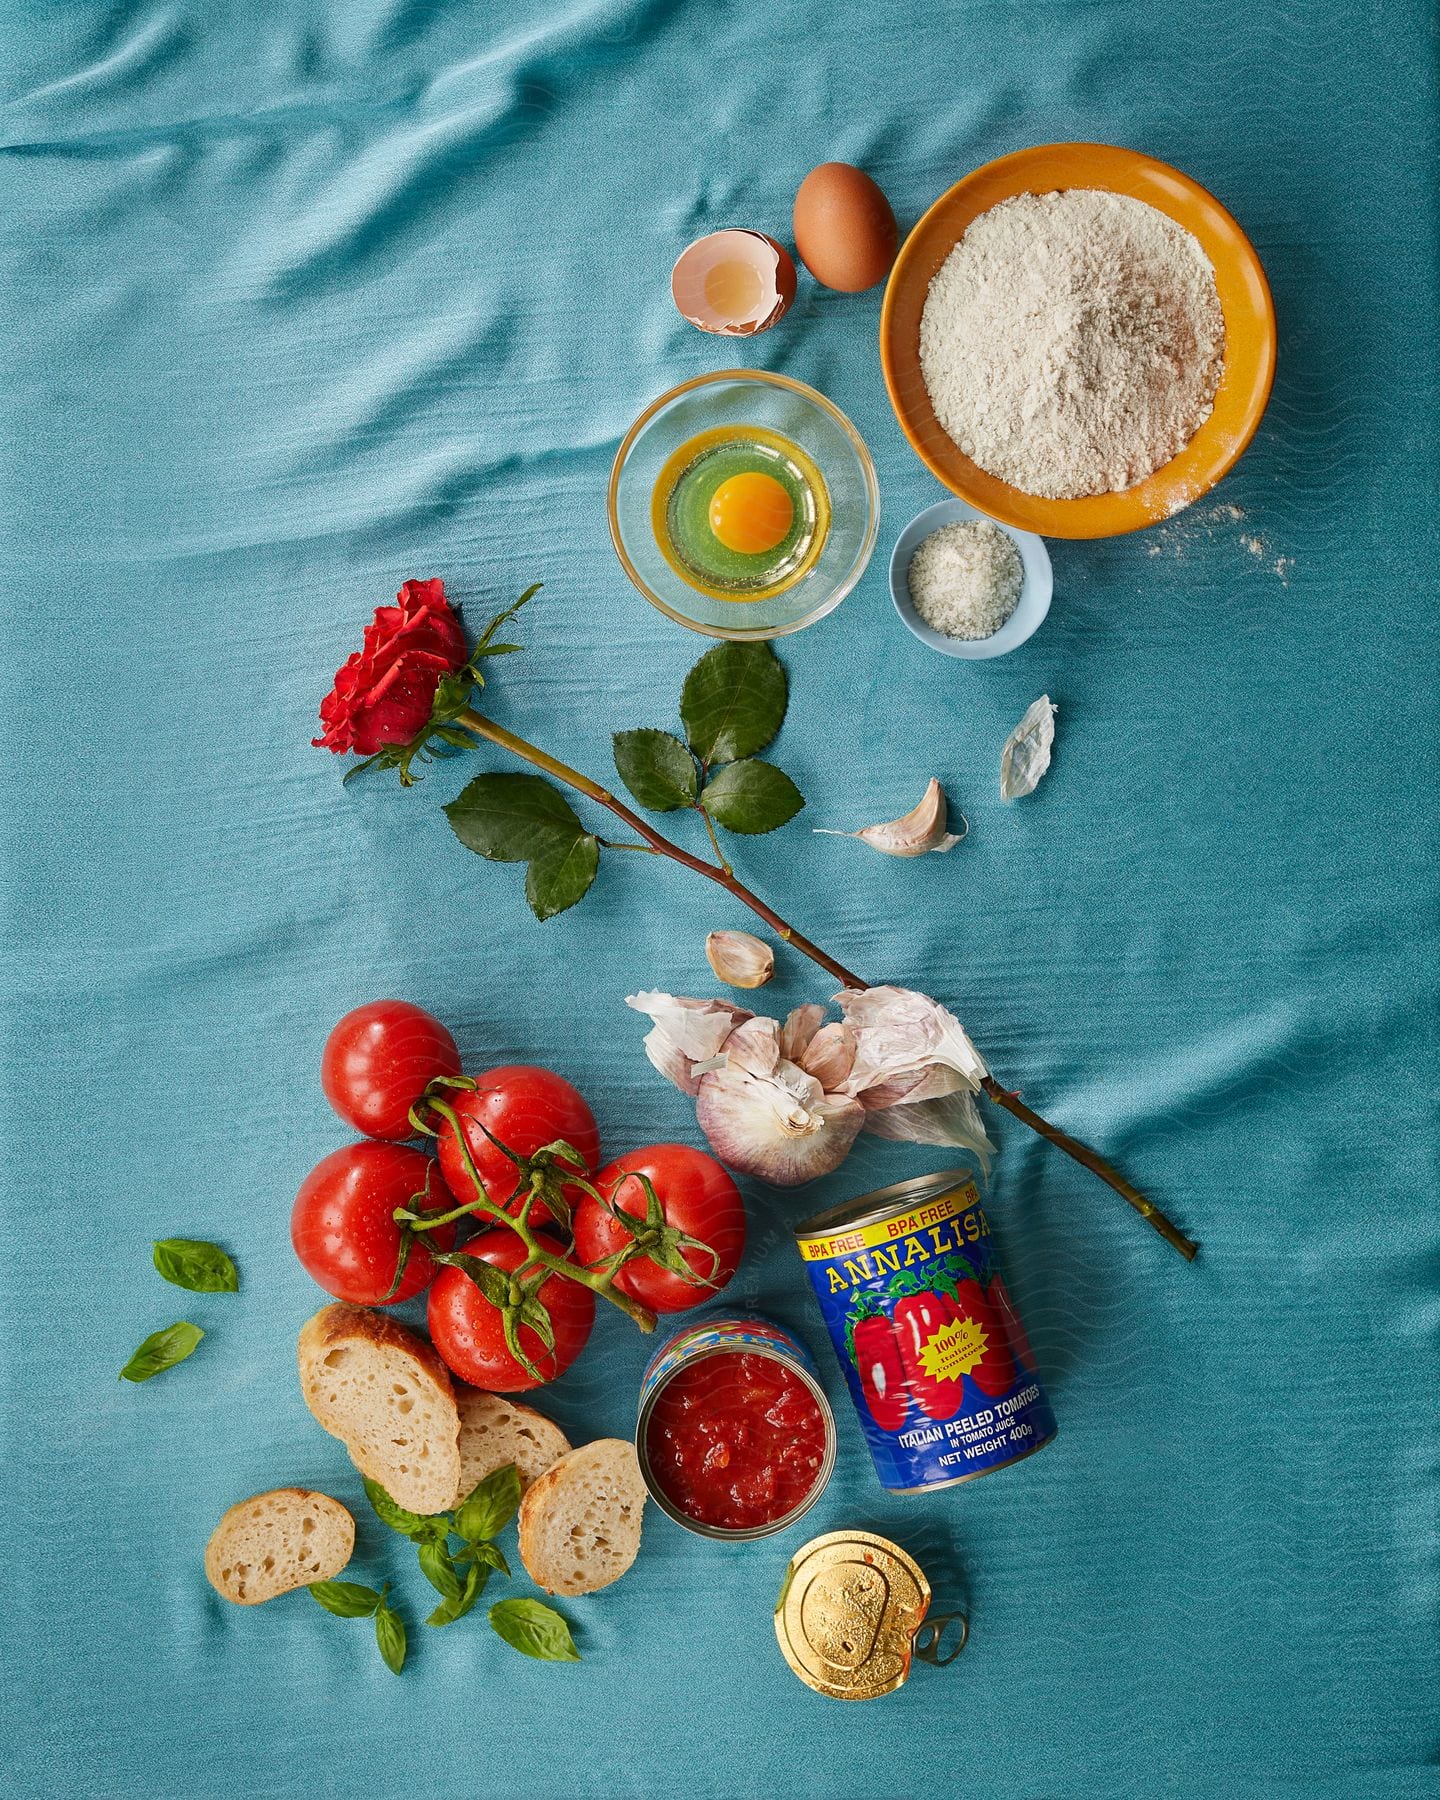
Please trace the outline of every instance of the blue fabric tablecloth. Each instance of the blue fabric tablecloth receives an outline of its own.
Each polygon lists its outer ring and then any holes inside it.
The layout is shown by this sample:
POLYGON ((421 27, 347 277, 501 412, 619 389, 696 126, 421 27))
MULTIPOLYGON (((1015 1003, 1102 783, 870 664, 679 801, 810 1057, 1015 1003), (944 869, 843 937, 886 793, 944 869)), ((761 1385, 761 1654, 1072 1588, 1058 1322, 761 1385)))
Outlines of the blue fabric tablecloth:
MULTIPOLYGON (((6 1786, 21 1796, 576 1795, 1413 1796, 1438 1791, 1435 1020, 1436 111, 1430 10, 1418 0, 949 5, 452 4, 16 4, 6 11, 3 220, 3 1070, 4 1733, 6 1786), (519 874, 468 856, 437 810, 488 757, 341 792, 338 764, 309 747, 317 701, 372 608, 409 576, 441 575, 475 618, 537 578, 548 585, 489 695, 499 719, 600 774, 615 727, 671 721, 679 678, 702 648, 628 588, 606 539, 604 481, 626 424, 664 386, 731 360, 782 368, 831 394, 874 447, 884 499, 879 555, 838 614, 784 646, 794 700, 778 753, 810 798, 800 822, 738 850, 743 872, 848 964, 946 998, 1007 1083, 1116 1159, 1205 1244, 1187 1267, 1079 1168, 1004 1121, 990 1207, 1062 1424, 1057 1445, 1021 1468, 925 1501, 878 1490, 786 1236, 802 1212, 944 1159, 871 1139, 817 1194, 750 1192, 753 1240, 734 1294, 798 1324, 823 1352, 843 1436, 837 1477, 805 1527, 756 1546, 709 1547, 654 1516, 624 1584, 571 1606, 585 1662, 551 1668, 511 1655, 478 1618, 435 1634, 411 1553, 370 1518, 350 1464, 300 1403, 292 1343, 319 1296, 288 1251, 287 1208, 303 1171, 345 1136, 315 1083, 323 1033, 353 1003, 398 992, 447 1016, 471 1061, 550 1061, 592 1096, 609 1147, 696 1134, 692 1108, 645 1065, 629 991, 711 992, 702 936, 747 918, 677 868, 613 858, 585 906, 541 929, 524 911, 519 874), (903 632, 886 596, 887 547, 936 490, 892 420, 876 363, 877 296, 802 290, 784 326, 748 345, 707 340, 674 315, 666 275, 679 246, 726 223, 786 234, 798 178, 831 157, 870 168, 907 224, 964 171, 1017 146, 1069 137, 1128 143, 1184 167, 1232 208, 1266 262, 1280 317, 1279 382, 1258 440, 1219 493, 1165 527, 1110 543, 1055 543, 1056 603, 1038 637, 995 665, 942 662, 903 632), (879 1703, 847 1710, 804 1689, 779 1661, 769 1614, 786 1557, 809 1532, 849 1523, 898 1537, 974 1620, 966 1656, 879 1703), (357 1579, 393 1581, 415 1648, 397 1681, 367 1636, 297 1596, 251 1612, 223 1606, 202 1579, 200 1547, 228 1502, 282 1481, 320 1486, 358 1507, 357 1579), (953 856, 899 864, 808 830, 894 816, 934 773, 973 827, 953 856), (998 746, 1040 691, 1061 706, 1056 766, 1033 801, 1000 806, 998 746), (192 1300, 153 1275, 152 1237, 220 1238, 244 1271, 240 1296, 192 1300), (114 1378, 142 1335, 181 1315, 210 1330, 192 1362, 144 1388, 114 1378)), ((551 1403, 575 1437, 628 1431, 645 1343, 613 1315, 551 1403)), ((784 957, 776 1007, 828 995, 818 971, 784 957)))

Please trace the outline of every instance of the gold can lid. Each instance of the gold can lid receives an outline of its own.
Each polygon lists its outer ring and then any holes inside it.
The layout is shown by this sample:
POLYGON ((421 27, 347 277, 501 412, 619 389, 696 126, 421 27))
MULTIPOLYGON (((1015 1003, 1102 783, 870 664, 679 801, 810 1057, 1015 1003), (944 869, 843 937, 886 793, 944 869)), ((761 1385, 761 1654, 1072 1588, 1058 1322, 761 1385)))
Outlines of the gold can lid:
POLYGON ((924 1622, 932 1592, 920 1566, 894 1543, 871 1533, 845 1529, 816 1537, 801 1548, 787 1568, 775 1612, 776 1633, 786 1661, 801 1680, 820 1693, 847 1700, 871 1698, 897 1690, 910 1675, 915 1635, 924 1622))

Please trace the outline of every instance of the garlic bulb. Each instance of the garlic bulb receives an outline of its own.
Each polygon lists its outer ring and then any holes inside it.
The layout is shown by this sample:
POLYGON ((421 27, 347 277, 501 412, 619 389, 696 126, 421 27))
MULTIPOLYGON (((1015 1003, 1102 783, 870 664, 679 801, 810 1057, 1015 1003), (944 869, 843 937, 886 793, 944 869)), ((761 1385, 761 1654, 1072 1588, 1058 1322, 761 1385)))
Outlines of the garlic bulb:
POLYGON ((715 931, 707 936, 705 946, 707 960, 719 980, 739 989, 758 988, 770 980, 774 972, 774 954, 771 948, 752 934, 740 931, 715 931))
POLYGON ((922 798, 909 812, 894 820, 873 824, 853 832, 844 832, 815 828, 816 835, 837 835, 857 838, 885 854, 897 857, 909 858, 932 852, 946 853, 959 843, 968 832, 968 822, 964 821, 966 830, 957 835, 947 831, 947 802, 938 780, 932 777, 922 798))
POLYGON ((843 1161, 861 1130, 889 1139, 967 1148, 986 1166, 993 1150, 975 1102, 987 1069, 957 1018, 925 995, 894 986, 844 991, 836 997, 844 1019, 825 1023, 823 1006, 797 1006, 783 1023, 727 1005, 651 992, 630 996, 625 1003, 653 1021, 644 1046, 652 1065, 697 1102, 697 1121, 719 1157, 729 1165, 780 1186, 793 1186, 833 1171, 843 1161))

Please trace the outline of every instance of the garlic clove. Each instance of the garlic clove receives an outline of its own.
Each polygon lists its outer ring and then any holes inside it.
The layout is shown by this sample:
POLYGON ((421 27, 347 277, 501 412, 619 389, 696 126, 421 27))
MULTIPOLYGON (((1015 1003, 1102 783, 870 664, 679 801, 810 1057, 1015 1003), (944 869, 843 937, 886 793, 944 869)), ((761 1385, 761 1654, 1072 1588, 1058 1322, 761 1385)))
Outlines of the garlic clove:
POLYGON ((857 1048, 855 1035, 848 1025, 837 1021, 823 1026, 808 1043, 798 1060, 801 1067, 818 1080, 827 1092, 838 1089, 851 1072, 857 1048))
POLYGON ((705 944, 706 956, 712 970, 719 980, 739 989, 755 989, 767 983, 774 974, 774 953, 770 947, 753 935, 742 931, 715 931, 707 936, 705 944))
POLYGON ((961 834, 952 834, 947 829, 947 802, 938 780, 932 777, 920 801, 907 813, 896 819, 871 825, 853 832, 844 832, 814 828, 816 835, 837 835, 857 838, 885 854, 909 859, 929 852, 944 853, 954 848, 968 832, 968 820, 961 834))
POLYGON ((820 1004, 808 1003, 795 1008, 788 1014, 781 1031, 780 1048, 782 1057, 797 1063, 802 1061, 803 1053, 824 1022, 826 1008, 820 1004))

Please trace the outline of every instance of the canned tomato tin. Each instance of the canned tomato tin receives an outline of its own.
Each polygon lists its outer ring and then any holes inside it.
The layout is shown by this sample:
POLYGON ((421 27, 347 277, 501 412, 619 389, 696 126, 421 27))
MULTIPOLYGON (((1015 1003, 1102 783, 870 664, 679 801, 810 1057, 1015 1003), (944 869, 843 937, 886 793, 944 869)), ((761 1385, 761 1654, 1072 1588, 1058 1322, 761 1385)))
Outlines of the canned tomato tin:
POLYGON ((699 1534, 722 1539, 754 1539, 785 1529, 814 1503, 830 1477, 836 1454, 835 1421, 809 1352, 791 1332, 761 1317, 728 1314, 713 1316, 682 1329, 654 1354, 642 1378, 635 1447, 649 1494, 674 1521, 699 1534))
POLYGON ((990 1229, 973 1176, 960 1169, 895 1184, 807 1220, 795 1232, 882 1485, 897 1493, 916 1493, 974 1478, 1017 1461, 1048 1444, 1057 1425, 1037 1375, 1027 1339, 993 1262, 990 1229))

